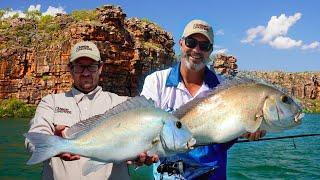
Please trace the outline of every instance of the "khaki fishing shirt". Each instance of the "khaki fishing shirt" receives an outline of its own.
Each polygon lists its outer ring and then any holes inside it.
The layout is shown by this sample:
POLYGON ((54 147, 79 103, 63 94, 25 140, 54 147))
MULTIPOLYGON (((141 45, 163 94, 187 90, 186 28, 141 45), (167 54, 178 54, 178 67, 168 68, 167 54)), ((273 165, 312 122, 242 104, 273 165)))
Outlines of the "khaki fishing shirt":
MULTIPOLYGON (((34 118, 31 120, 29 132, 35 132, 49 134, 53 135, 55 130, 54 125, 65 125, 69 127, 78 122, 86 119, 95 115, 102 114, 109 109, 126 100, 128 97, 119 96, 113 93, 102 91, 102 89, 99 85, 95 90, 87 94, 81 92, 74 88, 65 93, 47 95, 42 99, 37 108, 34 118)), ((82 168, 88 159, 89 158, 82 157, 78 160, 70 161, 65 161, 58 157, 52 157, 52 158, 44 162, 42 175, 42 179, 49 180, 53 179, 64 180, 91 180, 114 179, 129 179, 128 169, 126 163, 115 164, 109 163, 102 168, 85 176, 82 175, 82 168)), ((26 140, 25 143, 26 148, 32 153, 34 146, 26 140)))

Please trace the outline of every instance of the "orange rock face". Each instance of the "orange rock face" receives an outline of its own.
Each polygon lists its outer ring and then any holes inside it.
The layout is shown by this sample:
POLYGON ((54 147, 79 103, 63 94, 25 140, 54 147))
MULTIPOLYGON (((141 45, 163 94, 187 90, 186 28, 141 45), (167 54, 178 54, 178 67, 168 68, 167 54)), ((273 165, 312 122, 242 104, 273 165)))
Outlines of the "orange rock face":
POLYGON ((108 5, 95 9, 99 20, 96 22, 78 22, 69 15, 62 15, 55 17, 55 21, 61 29, 56 33, 51 34, 37 33, 37 28, 33 20, 19 19, 14 19, 9 21, 11 30, 23 35, 21 37, 0 31, 0 53, 0 100, 12 97, 16 97, 30 104, 37 104, 42 97, 50 93, 56 93, 68 90, 72 85, 72 80, 70 75, 67 70, 67 65, 71 47, 76 43, 83 40, 87 40, 94 41, 97 45, 101 52, 101 56, 105 65, 100 80, 100 85, 106 90, 122 95, 134 96, 138 94, 146 74, 157 69, 171 66, 175 55, 173 49, 174 42, 172 36, 153 23, 135 18, 126 19, 126 15, 120 7, 116 7, 108 5), (24 32, 20 30, 30 25, 36 27, 24 32), (27 38, 27 43, 23 39, 27 38))

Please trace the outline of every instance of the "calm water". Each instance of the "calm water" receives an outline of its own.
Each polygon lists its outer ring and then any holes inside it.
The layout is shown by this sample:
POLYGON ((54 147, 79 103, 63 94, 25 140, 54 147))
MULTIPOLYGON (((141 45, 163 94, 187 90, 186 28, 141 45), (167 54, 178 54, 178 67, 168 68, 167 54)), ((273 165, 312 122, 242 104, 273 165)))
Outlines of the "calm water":
MULTIPOLYGON (((235 144, 229 151, 228 168, 228 178, 231 179, 293 179, 320 179, 320 136, 309 137, 290 139, 235 144)), ((28 128, 28 120, 19 119, 15 120, 11 119, 1 120, 0 121, 0 179, 8 180, 11 179, 19 180, 28 179, 40 179, 41 165, 31 166, 24 165, 30 156, 24 149, 23 143, 24 139, 22 135, 28 128)), ((312 133, 320 133, 320 114, 308 114, 305 118, 303 124, 299 127, 293 130, 278 134, 268 134, 267 137, 312 133)), ((133 179, 146 179, 150 178, 149 168, 141 168, 135 171, 131 167, 130 171, 132 175, 133 179)))

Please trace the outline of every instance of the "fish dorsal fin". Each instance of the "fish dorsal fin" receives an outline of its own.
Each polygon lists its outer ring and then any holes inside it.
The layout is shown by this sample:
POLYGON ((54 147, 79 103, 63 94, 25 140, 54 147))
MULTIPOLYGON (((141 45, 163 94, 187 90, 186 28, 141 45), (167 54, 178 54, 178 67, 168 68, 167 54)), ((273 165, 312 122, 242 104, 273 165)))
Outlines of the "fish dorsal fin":
POLYGON ((113 116, 122 112, 134 109, 152 107, 154 107, 154 103, 155 102, 150 99, 146 99, 146 97, 142 96, 138 96, 130 98, 129 98, 125 101, 115 106, 109 110, 108 110, 103 114, 97 115, 89 118, 85 120, 79 122, 75 124, 68 129, 66 131, 64 134, 66 138, 72 139, 77 137, 82 134, 85 130, 90 129, 97 126, 99 124, 104 120, 108 119, 113 116))
POLYGON ((223 76, 223 80, 224 79, 218 86, 214 88, 212 92, 211 92, 206 96, 210 96, 216 94, 217 94, 222 91, 232 88, 237 87, 250 85, 257 84, 268 86, 278 90, 288 95, 288 91, 287 89, 273 83, 265 79, 258 78, 251 74, 244 72, 240 72, 235 76, 223 76))
POLYGON ((129 98, 125 101, 115 106, 111 109, 105 112, 104 114, 104 118, 107 118, 113 116, 113 115, 121 113, 121 112, 130 110, 134 109, 151 107, 155 107, 154 105, 154 101, 150 99, 148 99, 144 96, 138 96, 130 98, 129 98))
POLYGON ((179 119, 180 119, 195 106, 199 103, 203 101, 206 98, 204 97, 197 97, 195 98, 183 105, 175 111, 172 114, 179 119))
POLYGON ((68 129, 65 131, 64 136, 65 138, 72 139, 77 137, 81 135, 83 131, 84 132, 86 131, 84 130, 90 129, 97 125, 100 121, 101 123, 101 118, 105 117, 104 116, 104 114, 100 114, 89 118, 85 120, 79 122, 73 125, 68 129))

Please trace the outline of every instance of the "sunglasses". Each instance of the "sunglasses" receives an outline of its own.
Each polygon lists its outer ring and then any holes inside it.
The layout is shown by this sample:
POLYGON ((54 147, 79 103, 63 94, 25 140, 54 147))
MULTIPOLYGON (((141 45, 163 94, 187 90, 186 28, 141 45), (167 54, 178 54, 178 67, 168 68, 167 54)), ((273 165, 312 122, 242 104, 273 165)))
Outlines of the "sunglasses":
POLYGON ((208 41, 199 41, 191 37, 185 37, 184 40, 185 40, 185 44, 188 48, 192 48, 192 49, 196 47, 198 44, 199 46, 199 48, 201 51, 205 51, 206 52, 211 50, 213 45, 208 41))
POLYGON ((75 64, 71 64, 70 66, 73 72, 76 73, 83 73, 86 68, 89 72, 97 72, 100 66, 100 64, 85 65, 75 64))

